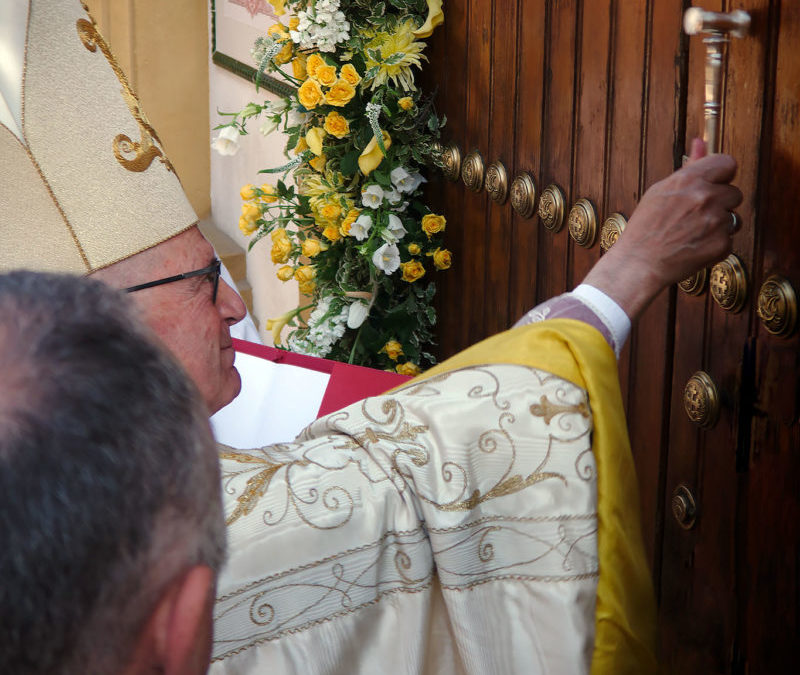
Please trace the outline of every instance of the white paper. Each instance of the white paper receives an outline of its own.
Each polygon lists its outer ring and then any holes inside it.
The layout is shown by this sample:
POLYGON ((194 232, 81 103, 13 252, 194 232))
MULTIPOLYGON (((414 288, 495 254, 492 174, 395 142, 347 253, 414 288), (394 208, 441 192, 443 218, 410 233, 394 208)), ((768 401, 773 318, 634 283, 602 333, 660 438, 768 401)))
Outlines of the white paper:
POLYGON ((242 377, 242 390, 236 399, 211 417, 211 426, 217 441, 229 446, 242 449, 258 447, 274 443, 293 441, 299 432, 316 418, 330 378, 330 374, 285 364, 280 364, 243 353, 237 352, 234 364, 242 377))

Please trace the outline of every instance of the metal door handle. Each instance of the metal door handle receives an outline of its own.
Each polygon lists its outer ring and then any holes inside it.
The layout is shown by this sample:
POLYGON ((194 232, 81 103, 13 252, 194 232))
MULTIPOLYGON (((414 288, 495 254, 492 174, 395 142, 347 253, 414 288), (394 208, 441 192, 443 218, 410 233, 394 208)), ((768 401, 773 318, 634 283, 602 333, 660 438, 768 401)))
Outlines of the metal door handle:
POLYGON ((684 30, 689 36, 703 33, 707 35, 703 40, 706 46, 705 83, 705 102, 704 106, 705 128, 704 138, 709 152, 715 153, 720 151, 719 123, 722 104, 721 96, 722 88, 722 64, 726 45, 729 41, 729 36, 744 37, 749 31, 751 19, 749 14, 741 10, 737 10, 727 13, 710 12, 696 7, 690 7, 684 14, 684 30))

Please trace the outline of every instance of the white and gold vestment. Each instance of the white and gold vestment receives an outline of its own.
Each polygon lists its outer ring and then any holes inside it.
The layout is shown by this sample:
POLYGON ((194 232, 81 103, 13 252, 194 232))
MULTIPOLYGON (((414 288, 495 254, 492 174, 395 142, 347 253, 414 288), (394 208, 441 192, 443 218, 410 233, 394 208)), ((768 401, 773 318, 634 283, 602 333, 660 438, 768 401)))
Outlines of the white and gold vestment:
POLYGON ((597 330, 577 321, 556 320, 503 333, 461 354, 396 391, 351 406, 312 423, 295 442, 249 451, 226 449, 221 452, 232 558, 220 581, 212 673, 517 673, 644 672, 653 667, 652 593, 638 530, 635 476, 625 433, 613 352, 597 330))

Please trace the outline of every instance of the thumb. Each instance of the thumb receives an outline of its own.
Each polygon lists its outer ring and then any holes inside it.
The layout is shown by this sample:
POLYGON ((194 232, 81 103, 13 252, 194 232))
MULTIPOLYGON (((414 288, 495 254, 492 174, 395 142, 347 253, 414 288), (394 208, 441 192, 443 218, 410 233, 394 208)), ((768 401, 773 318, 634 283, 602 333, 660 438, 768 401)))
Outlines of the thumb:
POLYGON ((695 138, 692 140, 689 158, 689 164, 707 155, 707 151, 706 144, 701 138, 695 138))

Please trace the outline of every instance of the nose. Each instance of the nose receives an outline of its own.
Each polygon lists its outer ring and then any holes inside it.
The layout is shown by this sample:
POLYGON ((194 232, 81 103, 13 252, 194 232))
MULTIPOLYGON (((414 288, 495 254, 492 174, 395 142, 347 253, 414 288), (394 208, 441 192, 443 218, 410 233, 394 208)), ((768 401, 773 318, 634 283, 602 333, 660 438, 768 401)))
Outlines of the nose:
POLYGON ((224 279, 220 278, 219 283, 216 305, 221 316, 229 326, 235 325, 245 317, 246 313, 246 307, 241 297, 226 283, 224 279))

